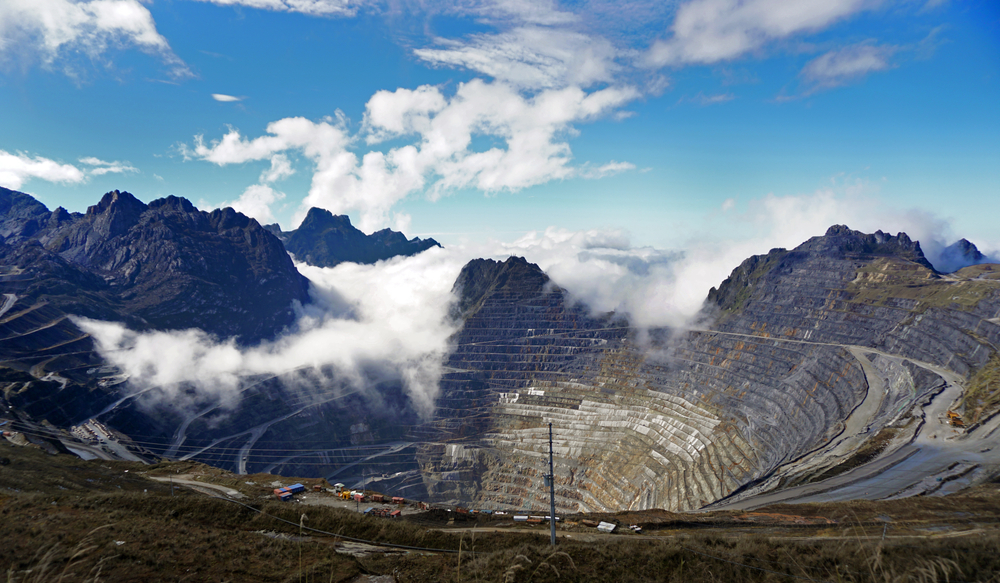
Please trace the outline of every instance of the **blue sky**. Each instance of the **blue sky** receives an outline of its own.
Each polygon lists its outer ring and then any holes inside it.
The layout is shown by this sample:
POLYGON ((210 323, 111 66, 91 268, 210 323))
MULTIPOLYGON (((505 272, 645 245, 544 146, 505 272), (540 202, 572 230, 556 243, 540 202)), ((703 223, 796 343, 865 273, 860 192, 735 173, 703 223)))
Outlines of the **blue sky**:
POLYGON ((366 232, 387 226, 454 245, 491 239, 510 242, 544 232, 625 232, 628 246, 672 249, 706 237, 756 237, 763 230, 788 234, 764 239, 790 245, 836 221, 866 230, 913 230, 946 243, 963 235, 989 250, 1000 248, 1000 9, 994 1, 694 0, 679 2, 552 2, 456 0, 452 2, 309 0, 3 0, 0 17, 0 184, 32 194, 48 205, 82 212, 110 189, 128 190, 146 202, 173 193, 205 208, 229 204, 261 221, 293 228, 311 205, 347 214, 366 232))

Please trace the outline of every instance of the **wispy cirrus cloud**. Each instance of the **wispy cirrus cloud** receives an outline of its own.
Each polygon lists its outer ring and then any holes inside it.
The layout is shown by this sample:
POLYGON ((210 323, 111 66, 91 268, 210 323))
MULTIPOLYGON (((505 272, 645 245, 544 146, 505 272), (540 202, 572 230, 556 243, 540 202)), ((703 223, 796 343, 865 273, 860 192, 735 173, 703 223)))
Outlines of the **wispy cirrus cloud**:
POLYGON ((358 8, 367 3, 359 0, 198 0, 222 6, 238 6, 282 12, 295 12, 313 16, 354 16, 357 12, 358 8))
POLYGON ((106 53, 121 47, 133 47, 159 58, 168 68, 170 75, 176 79, 194 76, 186 64, 175 55, 166 39, 157 31, 154 20, 148 9, 138 0, 96 0, 82 1, 60 0, 4 0, 0 5, 0 65, 28 67, 40 62, 43 67, 59 67, 70 77, 79 78, 83 69, 77 62, 81 54, 90 61, 110 63, 106 53))
POLYGON ((82 164, 93 167, 86 172, 92 176, 99 176, 111 173, 119 174, 126 173, 137 173, 139 170, 127 162, 117 161, 107 162, 94 157, 85 157, 78 160, 82 164))
POLYGON ((718 94, 705 94, 704 92, 700 92, 695 95, 690 97, 682 97, 677 103, 689 102, 704 106, 719 104, 728 102, 733 100, 737 96, 730 92, 718 94))
POLYGON ((577 170, 576 175, 588 179, 598 179, 637 169, 634 164, 627 162, 621 162, 613 161, 595 168, 588 165, 584 165, 577 170))
POLYGON ((413 50, 417 57, 431 64, 465 68, 527 90, 572 86, 588 87, 596 83, 612 81, 618 66, 615 62, 617 52, 610 42, 602 38, 573 31, 526 25, 503 33, 475 35, 465 40, 438 39, 436 48, 424 48, 413 50))
POLYGON ((809 92, 844 85, 857 80, 873 72, 885 70, 893 67, 890 60, 899 48, 891 45, 877 45, 871 42, 864 42, 830 51, 808 62, 800 73, 800 77, 807 83, 809 92))
POLYGON ((792 2, 781 0, 692 0, 679 7, 670 30, 670 36, 654 43, 644 58, 646 65, 653 67, 716 63, 730 60, 760 49, 769 43, 803 33, 818 31, 878 4, 870 0, 799 0, 792 2))

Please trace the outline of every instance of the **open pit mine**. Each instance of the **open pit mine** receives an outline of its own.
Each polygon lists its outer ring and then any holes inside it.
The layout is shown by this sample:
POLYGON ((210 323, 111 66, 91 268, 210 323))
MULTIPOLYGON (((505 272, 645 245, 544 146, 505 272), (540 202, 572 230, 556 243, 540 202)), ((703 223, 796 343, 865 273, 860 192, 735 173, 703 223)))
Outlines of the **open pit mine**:
POLYGON ((188 320, 198 323, 202 306, 224 316, 213 333, 247 342, 271 336, 287 317, 289 300, 306 301, 300 274, 272 251, 282 244, 274 234, 236 213, 202 213, 180 198, 145 205, 116 192, 82 216, 49 211, 20 193, 0 192, 6 214, 0 233, 0 385, 5 426, 85 457, 198 460, 243 473, 264 472, 319 477, 415 499, 485 509, 548 510, 549 425, 552 429, 557 512, 750 507, 769 502, 948 494, 1000 474, 1000 265, 981 263, 948 274, 937 272, 907 235, 865 234, 838 225, 796 247, 749 258, 709 293, 697 328, 636 330, 621 314, 594 315, 536 266, 520 258, 471 261, 455 283, 453 316, 462 324, 451 339, 433 419, 419 417, 398 380, 370 370, 370 391, 354 391, 331 369, 305 369, 241 378, 238 403, 190 402, 183 408, 145 403, 139 390, 96 351, 93 340, 68 318, 74 313, 153 329, 176 300, 188 320), (236 313, 224 292, 226 280, 258 282, 250 312, 236 313), (154 305, 136 292, 155 293, 159 286, 173 286, 174 295, 154 305), (158 258, 173 277, 147 269, 137 257, 158 258), (201 255, 184 247, 185 237, 198 242, 201 255), (165 245, 142 248, 151 237, 165 245))

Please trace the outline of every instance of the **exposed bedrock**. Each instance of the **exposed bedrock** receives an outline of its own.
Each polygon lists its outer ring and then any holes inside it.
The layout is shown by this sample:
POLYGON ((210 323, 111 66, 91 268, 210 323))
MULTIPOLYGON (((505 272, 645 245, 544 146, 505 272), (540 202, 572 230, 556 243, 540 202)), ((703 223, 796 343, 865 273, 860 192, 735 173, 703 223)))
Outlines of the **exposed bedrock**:
POLYGON ((963 271, 945 278, 931 269, 917 244, 903 235, 861 234, 839 226, 791 251, 779 250, 747 260, 710 297, 713 323, 704 329, 636 335, 620 317, 592 317, 534 266, 517 257, 502 262, 472 261, 459 277, 460 313, 466 318, 447 363, 436 420, 418 454, 428 492, 436 500, 473 503, 488 508, 547 510, 548 423, 553 425, 557 509, 566 511, 661 508, 691 510, 796 468, 802 480, 811 455, 821 460, 811 471, 819 474, 908 410, 942 382, 925 367, 938 366, 964 376, 984 365, 1000 344, 1000 288, 998 281, 963 271))

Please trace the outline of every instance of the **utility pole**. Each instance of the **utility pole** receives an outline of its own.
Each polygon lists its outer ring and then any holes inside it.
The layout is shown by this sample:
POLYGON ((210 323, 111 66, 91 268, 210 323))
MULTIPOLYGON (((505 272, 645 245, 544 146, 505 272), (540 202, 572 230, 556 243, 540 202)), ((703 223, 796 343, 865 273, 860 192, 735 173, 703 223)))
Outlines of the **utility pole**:
POLYGON ((553 449, 552 424, 550 421, 549 426, 549 472, 548 479, 550 490, 550 519, 551 541, 551 546, 556 546, 556 517, 555 510, 554 487, 553 449))

